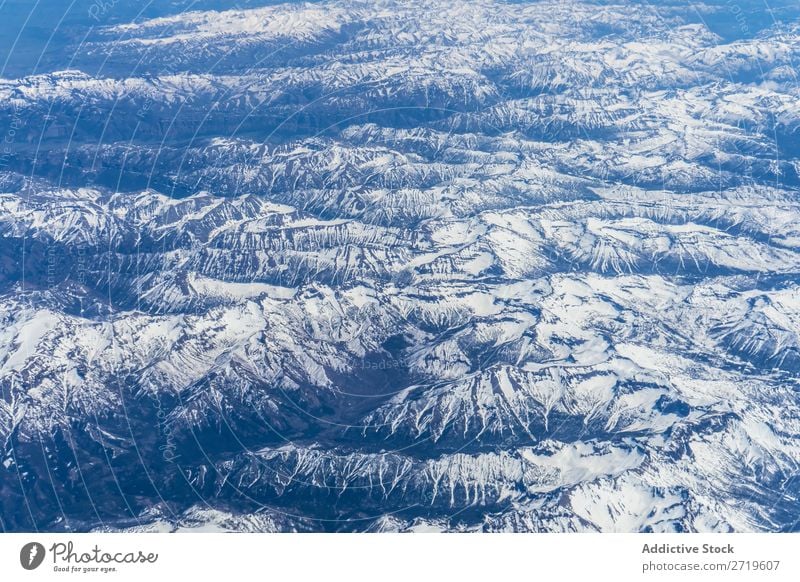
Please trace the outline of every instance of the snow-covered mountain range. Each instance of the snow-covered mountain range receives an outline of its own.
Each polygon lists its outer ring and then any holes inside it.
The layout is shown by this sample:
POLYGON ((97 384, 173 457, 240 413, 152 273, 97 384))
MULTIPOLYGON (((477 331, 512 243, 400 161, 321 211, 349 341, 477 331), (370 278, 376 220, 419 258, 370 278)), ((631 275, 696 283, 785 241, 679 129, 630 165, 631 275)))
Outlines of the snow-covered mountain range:
POLYGON ((1 530, 450 531, 797 531, 800 506, 800 146, 800 6, 775 1, 768 14, 753 3, 705 2, 422 0, 331 1, 225 8, 224 4, 136 17, 123 1, 68 44, 24 75, 0 78, 0 347, 0 526, 1 530))

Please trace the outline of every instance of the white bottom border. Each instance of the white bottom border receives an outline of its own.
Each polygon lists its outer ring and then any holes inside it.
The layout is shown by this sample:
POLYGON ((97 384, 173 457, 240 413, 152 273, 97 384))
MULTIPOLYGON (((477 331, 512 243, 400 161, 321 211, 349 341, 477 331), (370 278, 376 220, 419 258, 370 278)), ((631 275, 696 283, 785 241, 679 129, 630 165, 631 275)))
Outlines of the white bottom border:
POLYGON ((153 577, 158 581, 179 580, 323 580, 331 582, 434 580, 462 581, 617 580, 800 580, 800 537, 794 534, 244 534, 185 533, 174 534, 0 534, 0 577, 4 580, 80 580, 139 581, 153 577), (38 543, 46 550, 43 559, 30 547, 38 543), (42 561, 35 569, 25 570, 22 562, 38 561, 42 561))

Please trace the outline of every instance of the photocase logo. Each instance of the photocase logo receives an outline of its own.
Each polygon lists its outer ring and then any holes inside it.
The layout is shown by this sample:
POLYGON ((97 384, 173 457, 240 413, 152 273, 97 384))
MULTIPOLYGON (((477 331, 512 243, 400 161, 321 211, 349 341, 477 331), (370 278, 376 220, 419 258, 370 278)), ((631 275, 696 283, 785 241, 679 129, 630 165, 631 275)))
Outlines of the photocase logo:
POLYGON ((23 546, 20 552, 20 562, 23 568, 27 570, 33 570, 39 567, 44 560, 46 551, 42 544, 35 542, 30 542, 23 546))

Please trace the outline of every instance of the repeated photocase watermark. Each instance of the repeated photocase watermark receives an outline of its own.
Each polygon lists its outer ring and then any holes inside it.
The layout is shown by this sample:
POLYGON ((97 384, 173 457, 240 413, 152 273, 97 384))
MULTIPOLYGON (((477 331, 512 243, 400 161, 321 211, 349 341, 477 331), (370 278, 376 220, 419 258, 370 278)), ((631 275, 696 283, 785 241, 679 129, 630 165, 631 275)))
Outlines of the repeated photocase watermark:
POLYGON ((2 144, 0 144, 0 171, 4 170, 8 168, 11 160, 15 153, 15 146, 18 132, 24 127, 25 121, 20 110, 20 105, 16 102, 11 102, 11 109, 10 122, 3 138, 2 144))
POLYGON ((161 443, 158 448, 164 461, 168 463, 176 463, 180 456, 178 444, 175 437, 174 429, 169 417, 169 410, 162 403, 162 399, 159 393, 153 395, 156 405, 156 420, 161 443))
MULTIPOLYGON (((239 499, 291 522, 307 520, 312 529, 363 529, 370 521, 396 514, 396 526, 429 520, 445 527, 489 527, 525 497, 493 495, 493 484, 469 476, 489 448, 507 450, 523 472, 531 468, 516 449, 537 449, 545 441, 581 446, 595 438, 588 429, 595 417, 611 416, 619 391, 636 391, 635 383, 611 387, 607 402, 600 402, 584 416, 565 413, 582 405, 573 392, 596 388, 580 374, 617 364, 614 330, 621 330, 623 313, 617 319, 603 317, 620 306, 605 299, 593 323, 579 319, 592 306, 573 288, 559 298, 570 305, 566 314, 547 310, 542 297, 522 294, 520 283, 543 279, 553 290, 566 279, 577 287, 587 273, 615 279, 654 273, 676 280, 707 275, 710 259, 698 267, 693 258, 660 270, 658 253, 681 253, 670 236, 689 222, 702 219, 690 191, 703 190, 672 175, 672 168, 709 170, 723 195, 728 174, 690 153, 663 155, 669 139, 689 139, 665 99, 680 107, 680 92, 726 82, 669 48, 690 36, 660 42, 678 27, 675 8, 646 4, 612 17, 587 19, 589 7, 561 5, 560 12, 545 14, 550 25, 563 27, 563 35, 553 35, 563 48, 527 85, 525 74, 543 54, 518 54, 519 42, 499 57, 488 53, 496 39, 488 20, 484 40, 465 49, 455 73, 444 67, 417 78, 416 56, 404 69, 402 60, 357 62, 358 36, 316 52, 287 33, 286 41, 255 52, 242 51, 236 36, 221 49, 212 33, 199 45, 190 30, 162 44, 106 27, 92 54, 107 52, 97 76, 113 84, 114 55, 140 53, 129 74, 147 87, 132 105, 124 88, 100 107, 108 110, 106 129, 92 146, 123 151, 116 187, 91 209, 96 215, 117 221, 100 243, 64 242, 71 253, 70 281, 83 288, 77 329, 102 334, 104 346, 91 348, 91 365, 99 370, 110 360, 106 386, 124 405, 109 428, 104 416, 79 421, 102 425, 113 433, 110 442, 128 441, 144 467, 156 458, 185 480, 193 495, 176 495, 157 470, 144 477, 156 492, 151 504, 177 508, 168 519, 194 507, 235 507, 235 501, 215 496, 231 491, 239 499), (639 65, 644 58, 635 51, 653 40, 666 64, 682 67, 679 90, 658 86, 658 74, 617 80, 609 67, 598 82, 590 65, 606 66, 561 37, 597 44, 612 63, 617 58, 639 65), (597 125, 582 109, 604 94, 627 102, 624 124, 610 114, 597 125), (541 197, 558 179, 569 176, 588 191, 564 201, 541 197), (230 435, 213 440, 184 411, 203 410, 230 435), (499 412, 505 431, 496 442, 490 430, 457 433, 499 412), (283 75, 292 93, 282 100, 263 94, 266 80, 283 75), (139 381, 153 367, 164 369, 164 386, 140 391, 139 381), (248 120, 281 105, 283 121, 270 121, 261 132, 248 120), (114 141, 114 129, 123 115, 137 129, 124 145, 114 141), (139 434, 141 402, 153 406, 148 435, 139 434), (216 374, 238 381, 201 389, 198 381, 216 374), (222 142, 220 158, 202 161, 210 138, 222 142), (525 129, 502 117, 509 110, 530 114, 525 129), (145 177, 145 189, 131 189, 125 184, 125 171, 145 177), (230 469, 251 458, 258 469, 246 478, 230 469), (85 313, 85 300, 107 302, 107 314, 85 313), (420 430, 418 438, 402 442, 400 421, 420 430), (452 422, 449 441, 429 427, 437 422, 452 422), (464 474, 446 465, 451 454, 462 454, 464 474), (117 238, 117 225, 139 229, 134 238, 117 238), (535 267, 516 268, 537 253, 547 254, 535 267), (171 184, 186 186, 159 192, 165 170, 171 184), (471 51, 488 52, 482 65, 469 60, 471 51), (254 212, 237 203, 251 198, 262 205, 254 212), (245 93, 231 80, 253 78, 245 93), (246 54, 237 68, 229 64, 231 54, 246 54), (426 83, 424 98, 414 92, 414 82, 426 83), (197 74, 197 84, 170 83, 197 74), (442 374, 442 367, 464 370, 459 376, 442 374), (312 504, 313 498, 352 502, 312 504), (523 313, 529 327, 515 332, 523 313), (385 440, 368 440, 384 427, 385 440), (218 488, 204 486, 219 473, 218 488), (284 493, 264 494, 270 484, 284 493), (374 296, 365 305, 363 286, 374 296)), ((454 64, 455 48, 428 44, 436 35, 417 38, 412 44, 398 38, 362 54, 441 53, 438 58, 454 64)), ((49 244, 42 257, 44 287, 56 295, 61 288, 62 245, 49 244)), ((426 29, 459 23, 442 21, 428 6, 420 16, 398 9, 395 23, 426 29)), ((13 145, 26 120, 15 105, 0 170, 14 157, 13 145)), ((87 9, 92 24, 103 24, 120 6, 119 0, 96 1, 87 9)), ((522 3, 518 13, 490 6, 513 32, 531 11, 522 3)), ((658 334, 658 316, 639 305, 641 327, 624 333, 658 334)), ((742 36, 753 32, 740 4, 725 2, 742 36)), ((111 453, 96 462, 106 462, 123 498, 127 478, 114 467, 111 453)), ((713 103, 689 120, 698 127, 713 123, 713 103)), ((252 47, 263 40, 244 27, 242 45, 252 47)), ((146 521, 140 505, 130 505, 127 517, 146 521)), ((668 380, 658 385, 666 400, 676 396, 668 380)), ((715 153, 741 155, 719 141, 715 153)), ((717 216, 702 226, 723 231, 717 216)), ((636 412, 619 406, 615 420, 636 412)), ((524 490, 522 481, 508 484, 509 490, 524 490)))
POLYGON ((747 14, 740 4, 734 0, 726 0, 726 7, 735 20, 741 34, 748 37, 751 33, 750 25, 748 21, 747 14))
POLYGON ((118 4, 119 0, 94 0, 87 10, 87 14, 90 19, 97 23, 102 22, 103 18, 109 14, 118 4))

